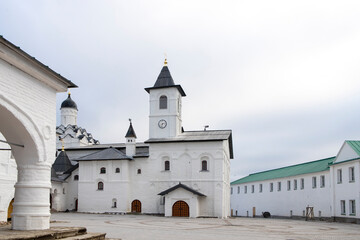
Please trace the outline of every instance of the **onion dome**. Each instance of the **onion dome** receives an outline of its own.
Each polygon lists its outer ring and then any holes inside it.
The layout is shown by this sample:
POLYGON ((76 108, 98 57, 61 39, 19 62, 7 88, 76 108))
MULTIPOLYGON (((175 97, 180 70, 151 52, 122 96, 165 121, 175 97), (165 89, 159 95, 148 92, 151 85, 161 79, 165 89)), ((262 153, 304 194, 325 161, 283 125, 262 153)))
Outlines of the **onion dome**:
POLYGON ((62 102, 61 107, 60 109, 65 108, 72 108, 78 110, 77 105, 71 98, 71 94, 69 91, 68 96, 68 98, 64 101, 62 102))

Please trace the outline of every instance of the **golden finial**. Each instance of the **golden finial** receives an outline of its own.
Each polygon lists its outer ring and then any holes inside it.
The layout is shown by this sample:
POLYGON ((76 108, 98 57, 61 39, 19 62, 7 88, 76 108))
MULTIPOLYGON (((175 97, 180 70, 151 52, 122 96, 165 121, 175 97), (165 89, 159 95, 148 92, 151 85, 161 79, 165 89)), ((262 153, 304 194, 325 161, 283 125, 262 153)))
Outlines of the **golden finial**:
POLYGON ((69 97, 71 94, 70 89, 68 92, 69 97))
POLYGON ((165 56, 164 66, 167 66, 167 54, 166 53, 164 54, 165 56))
POLYGON ((62 147, 62 151, 64 151, 64 143, 63 139, 61 139, 62 147))

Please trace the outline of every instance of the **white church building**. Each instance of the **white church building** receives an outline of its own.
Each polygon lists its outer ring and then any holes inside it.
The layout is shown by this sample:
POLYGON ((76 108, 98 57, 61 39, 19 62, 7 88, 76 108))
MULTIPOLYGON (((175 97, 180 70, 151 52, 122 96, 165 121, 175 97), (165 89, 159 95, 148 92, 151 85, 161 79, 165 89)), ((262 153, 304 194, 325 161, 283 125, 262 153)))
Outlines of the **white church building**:
POLYGON ((182 98, 186 96, 182 86, 175 84, 165 61, 164 65, 153 87, 144 88, 149 95, 149 140, 140 143, 136 141, 137 137, 131 121, 123 143, 107 144, 102 144, 84 129, 77 125, 77 106, 70 96, 61 104, 61 125, 57 127, 58 140, 57 145, 59 152, 52 171, 51 208, 58 211, 75 210, 80 212, 103 213, 125 213, 134 212, 146 214, 157 214, 167 216, 212 217, 227 218, 230 214, 230 161, 233 157, 232 138, 232 130, 217 130, 185 131, 182 126, 182 98))
POLYGON ((351 222, 360 223, 360 141, 345 141, 336 156, 328 158, 261 172, 251 174, 245 177, 232 182, 231 185, 231 212, 233 216, 245 216, 250 217, 261 216, 264 212, 268 212, 272 216, 299 218, 312 217, 320 219, 331 219, 337 221, 351 222))

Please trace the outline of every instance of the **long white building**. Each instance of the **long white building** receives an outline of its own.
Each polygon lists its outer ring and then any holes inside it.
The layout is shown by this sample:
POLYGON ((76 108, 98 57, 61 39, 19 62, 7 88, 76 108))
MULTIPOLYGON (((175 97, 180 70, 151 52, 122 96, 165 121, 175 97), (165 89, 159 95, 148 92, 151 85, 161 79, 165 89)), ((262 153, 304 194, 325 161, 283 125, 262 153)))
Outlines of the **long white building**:
POLYGON ((337 155, 333 157, 261 172, 251 174, 245 177, 232 182, 231 185, 231 211, 233 216, 260 216, 265 212, 269 212, 272 216, 291 217, 306 217, 307 213, 312 214, 316 218, 330 218, 337 221, 355 222, 360 224, 360 141, 345 141, 337 155))

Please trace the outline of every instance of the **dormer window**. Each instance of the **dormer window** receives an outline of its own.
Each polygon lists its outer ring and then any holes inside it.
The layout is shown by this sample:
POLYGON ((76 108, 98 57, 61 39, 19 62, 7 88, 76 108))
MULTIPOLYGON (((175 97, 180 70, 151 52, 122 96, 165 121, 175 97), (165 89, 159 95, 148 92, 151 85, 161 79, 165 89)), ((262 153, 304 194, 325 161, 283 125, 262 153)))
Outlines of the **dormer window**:
POLYGON ((163 96, 160 97, 159 102, 159 108, 162 109, 167 109, 167 97, 163 95, 163 96))

